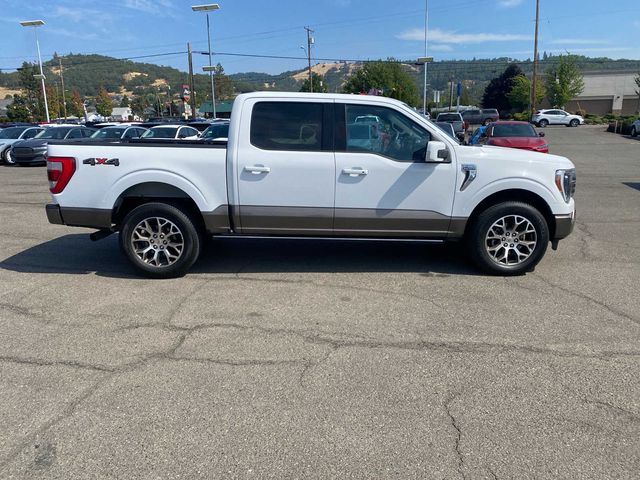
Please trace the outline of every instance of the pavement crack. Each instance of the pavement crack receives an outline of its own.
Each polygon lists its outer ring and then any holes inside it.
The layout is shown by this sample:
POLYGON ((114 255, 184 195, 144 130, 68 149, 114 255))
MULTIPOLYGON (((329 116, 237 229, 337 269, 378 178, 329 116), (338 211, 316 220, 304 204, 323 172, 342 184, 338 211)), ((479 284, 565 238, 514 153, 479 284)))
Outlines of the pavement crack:
POLYGON ((304 388, 305 380, 312 370, 317 369, 321 365, 328 361, 329 358, 339 347, 334 346, 329 350, 319 359, 315 361, 307 361, 304 366, 300 374, 299 381, 299 385, 304 388))
POLYGON ((490 468, 492 467, 487 466, 487 469, 489 473, 494 480, 498 480, 498 478, 494 471, 490 468))
POLYGON ((589 229, 586 223, 577 221, 576 225, 578 229, 582 234, 579 239, 581 243, 580 252, 583 258, 586 259, 590 257, 589 248, 589 240, 594 240, 594 235, 589 229))
POLYGON ((580 292, 574 291, 570 289, 554 283, 540 275, 532 272, 532 275, 539 279, 544 283, 551 287, 562 291, 569 294, 588 301, 597 305, 603 308, 616 316, 621 317, 634 323, 640 326, 640 320, 628 314, 627 313, 609 305, 592 297, 580 292))
POLYGON ((464 471, 464 457, 461 451, 460 446, 462 434, 461 429, 457 420, 451 412, 451 405, 455 400, 458 396, 458 394, 449 397, 444 403, 444 407, 447 414, 449 418, 451 426, 455 429, 455 433, 454 450, 456 454, 458 461, 458 472, 462 478, 464 480, 466 479, 464 471))
POLYGON ((624 417, 626 421, 640 422, 640 416, 635 413, 613 404, 605 401, 594 399, 584 398, 583 403, 595 405, 601 408, 604 408, 618 416, 624 417))
POLYGON ((301 363, 299 360, 278 360, 256 359, 241 360, 221 359, 214 359, 203 357, 188 357, 173 356, 165 358, 168 360, 199 363, 206 364, 211 364, 237 367, 248 366, 268 366, 291 365, 297 365, 301 363))
POLYGON ((0 362, 5 362, 28 365, 41 366, 64 366, 78 369, 91 370, 103 372, 114 372, 118 369, 100 365, 95 365, 82 362, 65 360, 46 360, 31 358, 26 358, 14 356, 0 356, 0 362))

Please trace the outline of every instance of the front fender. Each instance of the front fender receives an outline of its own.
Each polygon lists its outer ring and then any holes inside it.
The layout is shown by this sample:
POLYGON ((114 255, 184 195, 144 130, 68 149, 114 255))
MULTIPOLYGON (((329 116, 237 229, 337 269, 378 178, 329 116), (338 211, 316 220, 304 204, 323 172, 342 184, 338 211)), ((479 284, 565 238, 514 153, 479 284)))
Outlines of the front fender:
POLYGON ((481 186, 474 190, 470 188, 462 192, 458 192, 453 216, 456 217, 468 218, 476 207, 484 200, 494 194, 507 190, 524 190, 535 194, 544 200, 554 214, 570 213, 570 206, 556 196, 554 192, 546 185, 542 183, 528 178, 516 177, 510 177, 497 180, 481 186))

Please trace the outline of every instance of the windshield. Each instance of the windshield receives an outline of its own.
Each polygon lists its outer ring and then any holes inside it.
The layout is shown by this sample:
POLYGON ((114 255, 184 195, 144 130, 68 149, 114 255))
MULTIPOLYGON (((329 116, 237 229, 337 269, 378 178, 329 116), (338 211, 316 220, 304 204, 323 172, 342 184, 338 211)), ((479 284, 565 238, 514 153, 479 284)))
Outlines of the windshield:
POLYGON ((158 138, 173 139, 176 135, 177 127, 155 127, 148 130, 143 134, 141 138, 158 138))
POLYGON ((18 139, 19 137, 24 131, 28 127, 9 127, 11 128, 7 128, 0 131, 0 139, 18 139))
POLYGON ((437 121, 446 121, 444 122, 453 121, 461 121, 461 118, 459 114, 439 114, 437 118, 437 121))
POLYGON ((50 127, 52 128, 47 128, 33 138, 46 139, 64 139, 69 130, 68 128, 50 127))
POLYGON ((126 129, 124 128, 104 128, 97 131, 91 135, 91 138, 106 139, 120 139, 126 129))
POLYGON ((229 124, 222 124, 220 125, 213 125, 207 128, 201 138, 206 139, 220 138, 224 137, 228 137, 229 124))
POLYGON ((493 129, 491 136, 494 137, 537 137, 536 133, 532 126, 528 124, 496 124, 493 129))

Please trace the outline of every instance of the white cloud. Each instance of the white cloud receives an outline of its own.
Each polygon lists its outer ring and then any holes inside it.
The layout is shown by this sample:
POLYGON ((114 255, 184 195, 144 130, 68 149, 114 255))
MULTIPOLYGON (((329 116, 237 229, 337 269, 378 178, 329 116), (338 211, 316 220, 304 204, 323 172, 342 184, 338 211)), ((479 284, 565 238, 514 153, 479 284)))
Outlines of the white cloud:
POLYGON ((559 45, 557 44, 566 45, 583 45, 606 44, 610 44, 611 42, 607 40, 592 38, 594 39, 584 38, 558 38, 560 39, 555 39, 545 43, 559 45))
POLYGON ((124 0, 123 3, 124 7, 138 11, 163 16, 170 15, 169 11, 174 8, 171 0, 124 0))
MULTIPOLYGON (((470 44, 490 42, 527 41, 532 39, 531 35, 513 34, 485 33, 466 33, 462 34, 454 32, 437 29, 428 29, 428 40, 438 42, 445 44, 470 44)), ((397 35, 397 38, 404 40, 417 41, 424 41, 424 29, 412 29, 397 35)))
POLYGON ((509 8, 517 6, 521 4, 523 0, 501 0, 498 2, 500 6, 505 8, 509 8))
POLYGON ((429 45, 429 49, 430 51, 443 52, 448 52, 453 51, 453 47, 451 45, 445 44, 437 44, 433 45, 429 45))

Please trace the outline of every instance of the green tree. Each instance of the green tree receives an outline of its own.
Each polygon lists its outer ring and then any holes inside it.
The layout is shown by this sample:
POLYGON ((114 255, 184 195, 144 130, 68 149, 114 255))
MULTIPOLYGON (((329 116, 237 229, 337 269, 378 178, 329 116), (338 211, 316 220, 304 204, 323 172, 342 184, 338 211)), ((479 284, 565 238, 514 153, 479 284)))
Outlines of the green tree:
POLYGON ((508 97, 508 93, 512 91, 514 79, 524 74, 520 67, 515 64, 510 64, 501 75, 491 80, 485 90, 482 100, 482 106, 485 108, 495 108, 501 111, 510 110, 514 107, 508 97))
POLYGON ((130 104, 132 111, 135 115, 142 116, 144 113, 144 111, 149 105, 143 95, 138 96, 134 97, 130 104))
POLYGON ((416 90, 416 85, 411 76, 403 69, 401 64, 393 59, 389 59, 386 61, 377 61, 364 64, 361 68, 347 78, 343 88, 343 93, 353 93, 368 92, 373 89, 380 91, 382 95, 400 100, 410 105, 417 106, 419 102, 419 97, 416 90))
POLYGON ((67 104, 68 115, 78 117, 82 117, 84 114, 83 100, 82 97, 77 89, 75 89, 71 92, 71 96, 68 101, 67 104))
POLYGON ((218 63, 215 68, 214 73, 215 91, 216 97, 216 101, 220 101, 232 99, 234 96, 234 89, 232 81, 229 78, 224 72, 224 69, 220 63, 218 63))
MULTIPOLYGON (((507 96, 512 106, 522 111, 527 110, 530 101, 531 81, 523 74, 512 79, 512 87, 507 96)), ((536 90, 536 104, 540 104, 545 95, 544 85, 538 84, 536 90)))
POLYGON ((584 84, 581 72, 577 65, 577 57, 570 55, 560 55, 557 63, 547 69, 546 74, 546 87, 548 99, 553 107, 563 107, 568 101, 582 93, 584 89, 584 84))
POLYGON ((101 87, 96 97, 96 110, 98 114, 104 117, 107 117, 111 115, 113 109, 113 105, 108 93, 104 87, 101 87))
MULTIPOLYGON (((319 92, 324 93, 328 92, 327 86, 324 82, 324 78, 318 74, 314 72, 312 72, 311 84, 313 88, 312 92, 319 92)), ((302 92, 310 92, 309 85, 309 79, 307 78, 303 83, 299 91, 302 92)))
POLYGON ((124 95, 121 100, 120 105, 120 107, 128 107, 130 106, 130 102, 128 96, 126 95, 124 95))
POLYGON ((30 122, 33 118, 30 108, 29 100, 28 102, 27 98, 21 95, 13 95, 13 101, 7 108, 7 116, 10 121, 17 122, 30 122))

